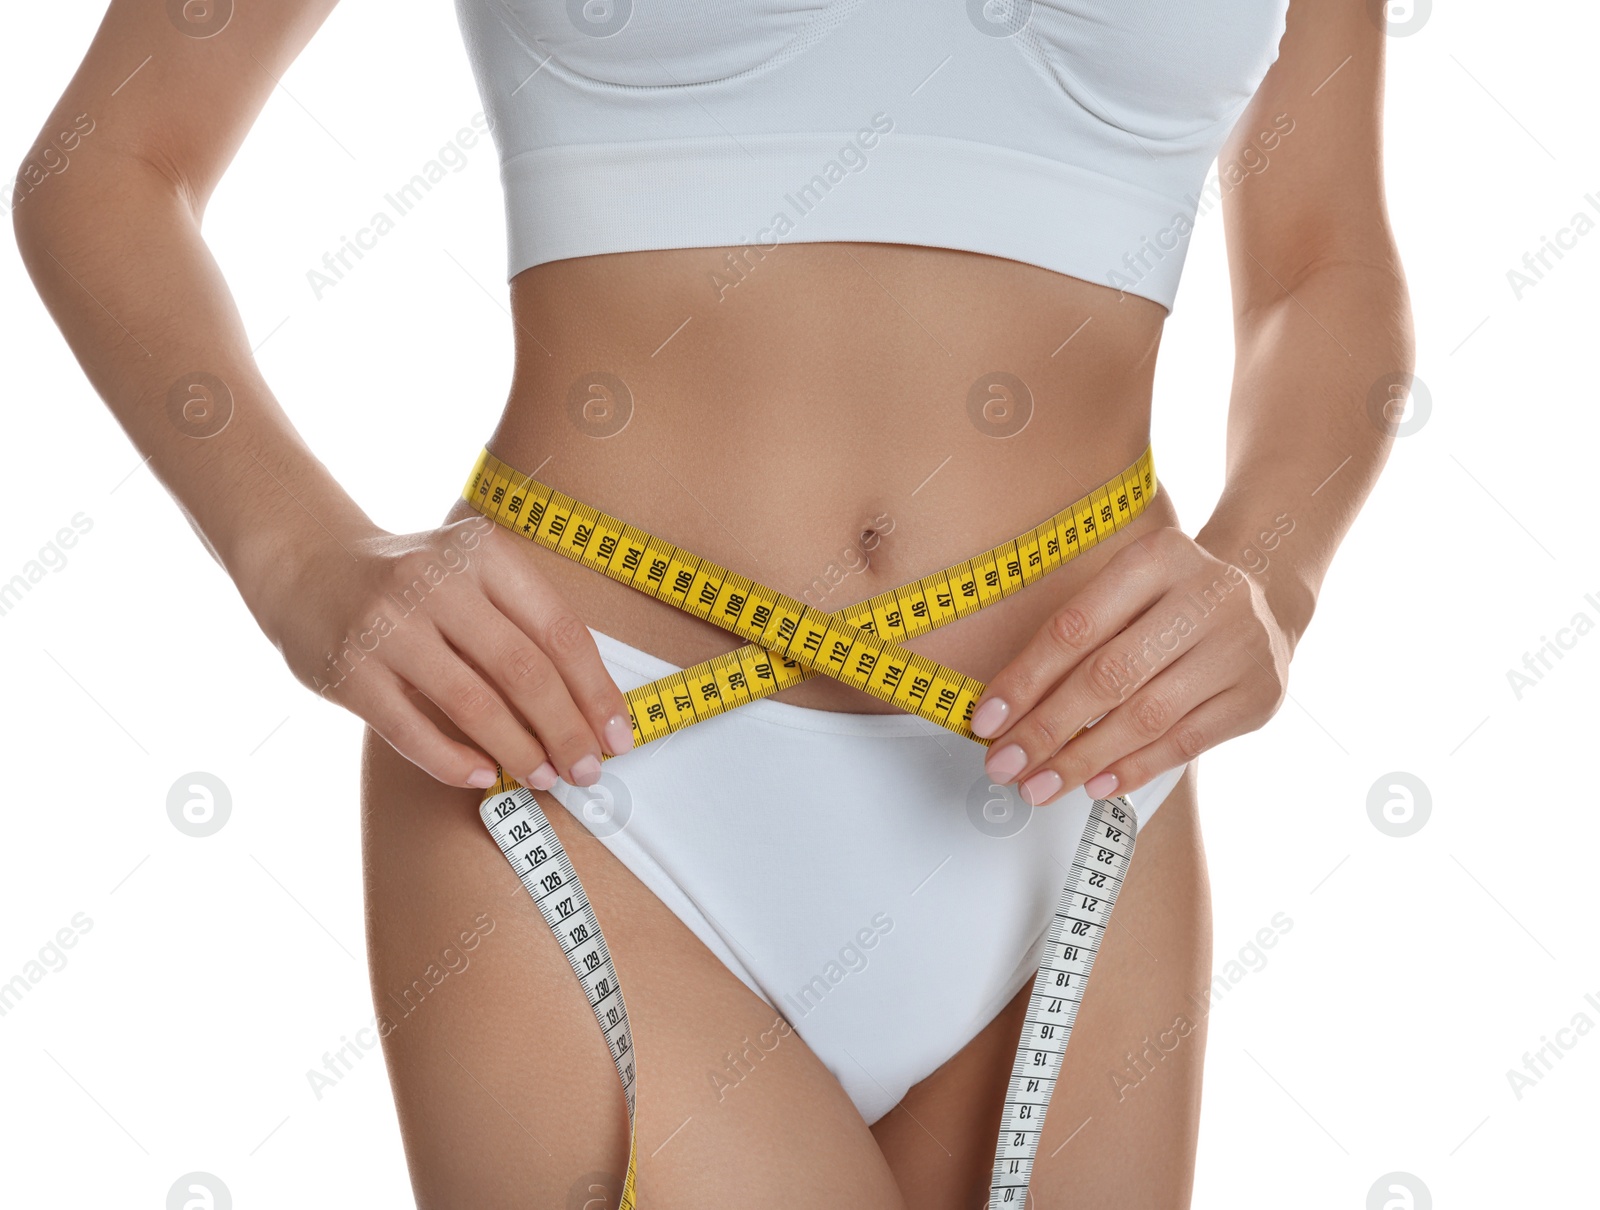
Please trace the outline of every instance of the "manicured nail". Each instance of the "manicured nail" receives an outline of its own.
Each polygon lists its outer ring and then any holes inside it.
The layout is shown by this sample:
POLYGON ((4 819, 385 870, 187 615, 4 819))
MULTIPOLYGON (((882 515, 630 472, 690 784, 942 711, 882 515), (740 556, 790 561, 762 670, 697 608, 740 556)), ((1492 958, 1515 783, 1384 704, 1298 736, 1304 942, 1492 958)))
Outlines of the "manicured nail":
POLYGON ((1005 700, 995 697, 983 702, 974 713, 971 723, 971 728, 974 734, 982 738, 991 737, 1001 729, 1009 713, 1009 705, 1005 700))
POLYGON ((619 714, 607 719, 603 726, 603 737, 611 755, 620 755, 631 750, 634 745, 632 726, 628 716, 619 714))
POLYGON ((1008 744, 996 752, 991 754, 985 765, 986 774, 997 784, 1006 784, 1016 777, 1027 764, 1026 752, 1017 744, 1008 744))
POLYGON ((481 768, 474 771, 468 778, 468 786, 475 788, 487 788, 495 784, 498 779, 496 772, 492 769, 481 768))
POLYGON ((1103 772, 1088 780, 1084 785, 1085 791, 1091 799, 1104 799, 1115 790, 1118 780, 1115 774, 1108 772, 1103 772))
POLYGON ((600 760, 592 754, 584 757, 573 764, 569 780, 574 786, 586 787, 597 783, 600 778, 600 760))
POLYGON ((1049 768, 1036 773, 1020 784, 1019 791, 1028 804, 1039 806, 1062 789, 1063 781, 1058 773, 1049 768))
POLYGON ((547 759, 529 775, 526 784, 536 789, 547 791, 551 789, 558 778, 557 772, 552 764, 547 759))

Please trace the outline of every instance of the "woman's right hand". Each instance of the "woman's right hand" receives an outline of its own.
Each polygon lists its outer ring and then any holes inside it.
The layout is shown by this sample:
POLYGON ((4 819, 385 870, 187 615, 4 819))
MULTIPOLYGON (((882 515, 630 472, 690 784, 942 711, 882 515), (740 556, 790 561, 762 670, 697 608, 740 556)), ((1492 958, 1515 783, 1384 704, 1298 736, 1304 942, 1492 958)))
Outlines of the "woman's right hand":
POLYGON ((484 789, 495 782, 494 762, 523 784, 548 790, 558 778, 585 787, 599 781, 601 744, 613 755, 632 749, 633 737, 627 706, 583 621, 514 545, 518 540, 487 519, 475 515, 433 530, 397 535, 382 531, 332 547, 322 545, 269 586, 245 594, 252 611, 301 684, 359 716, 402 755, 445 784, 484 789), (444 734, 412 698, 424 694, 478 746, 477 750, 444 734))

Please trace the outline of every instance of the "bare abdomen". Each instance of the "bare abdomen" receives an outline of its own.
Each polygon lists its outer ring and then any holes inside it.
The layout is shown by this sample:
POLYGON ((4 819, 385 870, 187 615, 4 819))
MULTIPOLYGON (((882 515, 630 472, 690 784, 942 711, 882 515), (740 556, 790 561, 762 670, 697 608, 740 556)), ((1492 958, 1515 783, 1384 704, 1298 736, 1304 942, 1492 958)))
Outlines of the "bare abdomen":
MULTIPOLYGON (((964 252, 884 244, 801 244, 777 249, 733 277, 726 249, 690 249, 581 258, 534 267, 512 282, 518 366, 507 408, 488 445, 516 468, 695 552, 823 608, 837 608, 968 557, 1034 525, 1133 462, 1148 442, 1150 387, 1164 310, 1153 302, 1024 264, 964 252)), ((683 666, 739 645, 738 639, 528 543, 524 549, 592 627, 683 666)), ((984 680, 1011 658, 1047 615, 1131 537, 1127 531, 1018 595, 910 644, 913 648, 984 680)), ((886 704, 820 677, 780 695, 793 704, 852 711, 886 711, 886 704)), ((1131 533, 1177 522, 1163 491, 1131 533)))

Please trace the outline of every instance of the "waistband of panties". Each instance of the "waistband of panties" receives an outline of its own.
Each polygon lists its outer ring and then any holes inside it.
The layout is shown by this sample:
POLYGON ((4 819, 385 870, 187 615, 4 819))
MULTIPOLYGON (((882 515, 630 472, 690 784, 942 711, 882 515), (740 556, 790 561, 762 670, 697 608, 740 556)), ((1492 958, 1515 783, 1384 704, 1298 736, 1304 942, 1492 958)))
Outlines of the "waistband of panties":
MULTIPOLYGON (((815 732, 890 737, 943 736, 941 742, 976 744, 931 721, 909 713, 852 713, 797 706, 767 698, 745 703, 724 717, 757 719, 775 725, 815 732)), ((603 661, 642 676, 641 684, 681 671, 680 667, 589 626, 603 661)), ((623 685, 624 693, 635 686, 623 685)))

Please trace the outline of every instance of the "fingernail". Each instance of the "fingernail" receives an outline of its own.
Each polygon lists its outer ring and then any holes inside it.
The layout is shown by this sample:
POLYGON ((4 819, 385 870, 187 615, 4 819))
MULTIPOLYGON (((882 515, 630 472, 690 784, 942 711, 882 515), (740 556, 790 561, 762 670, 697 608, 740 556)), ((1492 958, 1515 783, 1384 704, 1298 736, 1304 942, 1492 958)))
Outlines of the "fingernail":
POLYGON ((1061 776, 1053 770, 1047 769, 1038 772, 1019 785, 1019 791, 1027 803, 1036 806, 1040 805, 1060 790, 1063 784, 1061 776))
POLYGON ((468 778, 468 785, 473 788, 487 788, 495 784, 498 779, 496 772, 492 769, 481 768, 474 771, 468 778))
POLYGON ((1115 790, 1118 780, 1115 774, 1108 772, 1103 772, 1088 780, 1084 785, 1084 789, 1091 799, 1103 799, 1115 790))
POLYGON ((1020 746, 1013 743, 1005 746, 991 755, 985 765, 986 774, 995 782, 1001 784, 1008 783, 1018 775, 1027 764, 1026 754, 1020 746))
POLYGON ((612 755, 620 755, 632 749, 634 745, 632 726, 628 716, 619 714, 611 717, 603 724, 603 737, 609 750, 612 755))
POLYGON ((574 785, 584 787, 592 785, 599 781, 600 769, 600 760, 592 754, 584 757, 574 763, 568 780, 574 785))
POLYGON ((557 772, 551 763, 547 759, 529 775, 526 784, 536 789, 547 791, 551 789, 558 778, 557 772))
POLYGON ((974 713, 971 723, 971 728, 974 734, 983 738, 991 737, 1001 729, 1009 712, 1009 704, 1002 699, 995 697, 983 702, 974 713))

